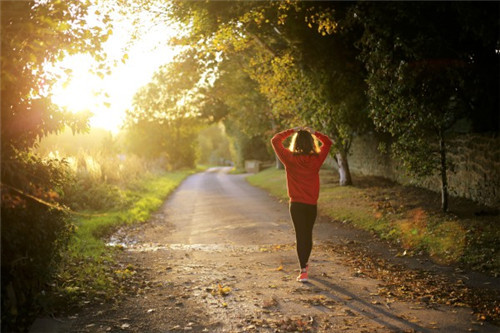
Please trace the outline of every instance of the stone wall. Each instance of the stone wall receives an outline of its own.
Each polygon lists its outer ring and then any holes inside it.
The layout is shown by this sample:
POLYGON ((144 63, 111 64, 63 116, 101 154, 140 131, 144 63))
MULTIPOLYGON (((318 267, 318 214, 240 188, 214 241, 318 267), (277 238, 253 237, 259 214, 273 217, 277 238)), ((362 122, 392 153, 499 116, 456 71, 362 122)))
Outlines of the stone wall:
MULTIPOLYGON (((492 134, 461 134, 448 142, 448 157, 454 166, 454 170, 448 173, 449 190, 450 196, 464 197, 493 208, 500 208, 500 136, 492 134)), ((380 139, 374 133, 361 137, 357 137, 353 142, 349 159, 349 165, 352 172, 359 174, 385 177, 403 184, 410 184, 426 188, 438 192, 440 191, 440 176, 436 175, 419 180, 409 178, 396 162, 387 154, 381 153, 378 149, 380 139)))

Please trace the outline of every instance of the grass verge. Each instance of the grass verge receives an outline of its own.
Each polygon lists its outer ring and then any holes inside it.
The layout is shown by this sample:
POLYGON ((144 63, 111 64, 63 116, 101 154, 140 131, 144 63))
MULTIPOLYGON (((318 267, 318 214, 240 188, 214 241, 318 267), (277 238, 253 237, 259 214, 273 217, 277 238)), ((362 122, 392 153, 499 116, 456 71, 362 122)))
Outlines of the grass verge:
POLYGON ((127 197, 128 206, 124 209, 102 212, 84 212, 89 217, 77 217, 74 222, 75 232, 70 241, 68 249, 63 255, 63 259, 57 275, 46 302, 46 311, 59 311, 63 308, 67 310, 84 305, 108 301, 126 291, 127 284, 122 282, 135 274, 133 267, 118 267, 114 259, 115 255, 119 248, 107 246, 104 240, 120 227, 127 225, 146 222, 154 212, 158 210, 166 198, 186 177, 195 172, 191 170, 182 170, 184 171, 168 172, 148 176, 129 185, 123 194, 127 197))
MULTIPOLYGON (((440 211, 440 199, 439 194, 422 189, 400 185, 381 178, 352 175, 355 186, 339 186, 336 170, 325 170, 320 171, 321 189, 318 207, 320 213, 338 221, 351 224, 359 228, 373 232, 381 238, 394 242, 401 247, 401 255, 416 253, 426 253, 436 262, 446 264, 457 263, 478 271, 482 271, 494 276, 500 276, 500 219, 498 214, 464 199, 450 198, 450 213, 445 214, 440 211)), ((272 195, 283 200, 287 200, 285 171, 270 168, 247 178, 249 183, 267 190, 272 195)))

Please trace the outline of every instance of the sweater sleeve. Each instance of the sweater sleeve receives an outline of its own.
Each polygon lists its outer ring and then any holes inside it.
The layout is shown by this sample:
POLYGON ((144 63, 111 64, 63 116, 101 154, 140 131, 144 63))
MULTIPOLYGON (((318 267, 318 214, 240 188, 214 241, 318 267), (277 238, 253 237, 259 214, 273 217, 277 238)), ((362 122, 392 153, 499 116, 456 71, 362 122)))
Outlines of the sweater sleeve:
POLYGON ((289 129, 275 134, 271 140, 271 143, 275 152, 282 163, 285 164, 288 159, 292 154, 292 152, 283 146, 283 141, 295 132, 294 131, 293 129, 289 129))
POLYGON ((319 140, 322 144, 319 155, 319 160, 323 163, 327 156, 333 143, 329 137, 317 131, 314 134, 319 140))

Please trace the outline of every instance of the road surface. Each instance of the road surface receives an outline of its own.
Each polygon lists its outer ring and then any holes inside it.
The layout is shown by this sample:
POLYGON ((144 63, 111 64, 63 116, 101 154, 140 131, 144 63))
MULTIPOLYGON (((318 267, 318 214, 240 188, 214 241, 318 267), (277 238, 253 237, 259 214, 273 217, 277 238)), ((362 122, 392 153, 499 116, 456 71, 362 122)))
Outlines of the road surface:
POLYGON ((120 260, 143 279, 142 284, 118 305, 102 304, 63 321, 64 331, 75 332, 282 332, 480 332, 499 332, 499 327, 475 322, 470 308, 429 304, 419 301, 406 301, 379 293, 386 281, 370 278, 349 264, 352 259, 349 253, 332 250, 343 244, 373 243, 375 251, 384 247, 368 236, 324 219, 318 219, 314 232, 315 244, 311 259, 310 283, 297 283, 298 266, 294 245, 294 233, 289 217, 287 203, 277 201, 261 190, 250 186, 244 179, 245 175, 229 175, 229 168, 214 168, 187 178, 165 203, 161 209, 148 224, 120 231, 113 240, 126 246, 120 260))

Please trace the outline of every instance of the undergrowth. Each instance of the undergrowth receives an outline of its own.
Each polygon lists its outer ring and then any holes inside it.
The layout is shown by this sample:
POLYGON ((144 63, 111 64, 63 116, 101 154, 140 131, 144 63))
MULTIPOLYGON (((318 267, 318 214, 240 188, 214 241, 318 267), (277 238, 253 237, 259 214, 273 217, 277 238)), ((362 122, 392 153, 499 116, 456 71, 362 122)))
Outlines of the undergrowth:
MULTIPOLYGON (((465 199, 450 198, 450 212, 445 214, 440 211, 439 195, 426 190, 403 186, 380 178, 359 176, 353 176, 354 186, 339 186, 336 171, 324 169, 320 171, 321 189, 318 205, 319 212, 337 221, 348 223, 358 228, 372 232, 379 237, 399 245, 403 254, 426 253, 436 262, 444 264, 459 264, 478 271, 482 271, 494 276, 500 276, 500 230, 498 226, 500 219, 497 213, 484 213, 485 209, 465 199)), ((285 171, 270 168, 247 178, 250 184, 266 189, 272 195, 285 201, 287 200, 285 171)))

